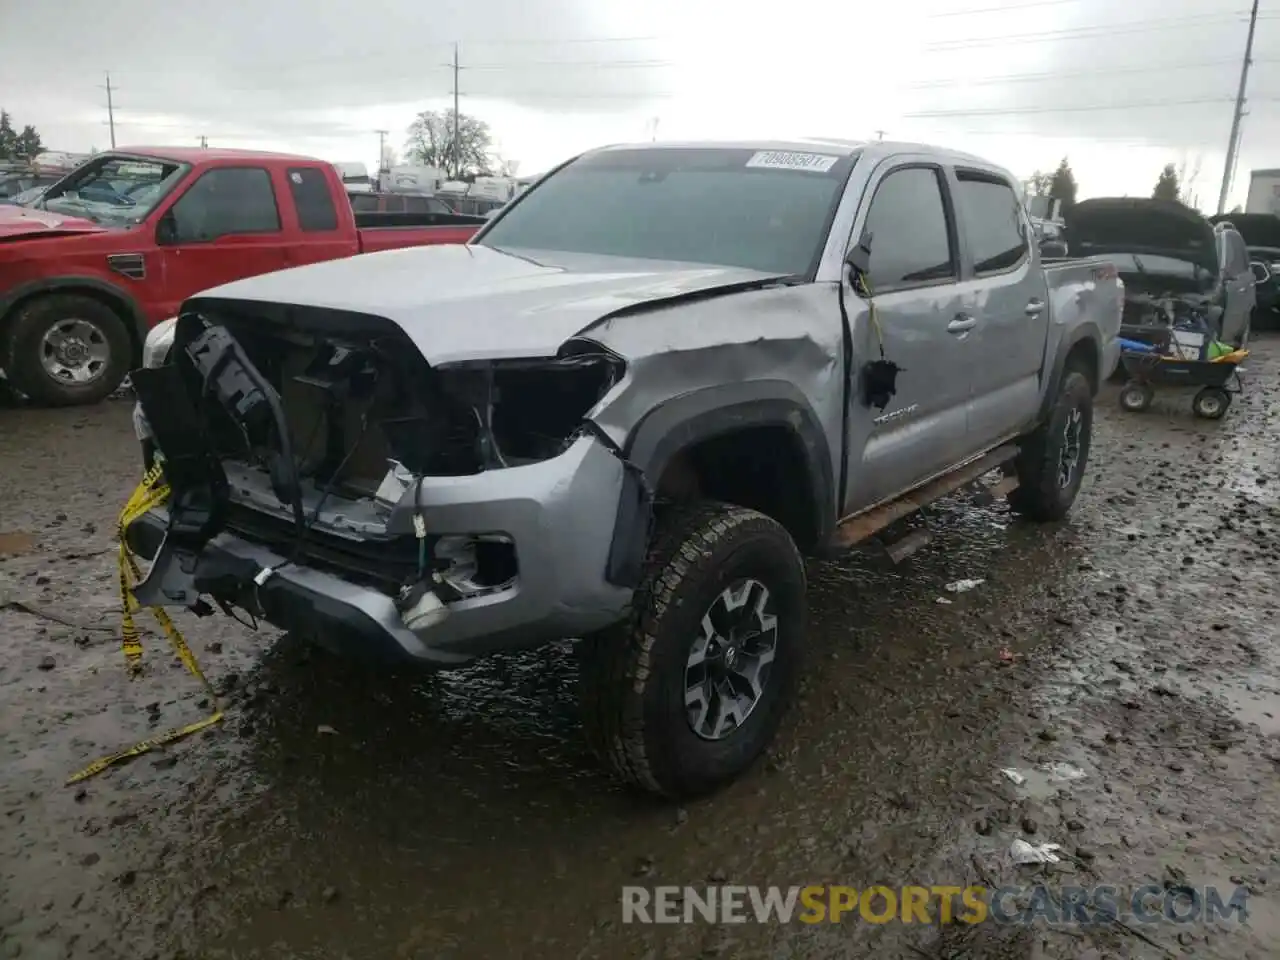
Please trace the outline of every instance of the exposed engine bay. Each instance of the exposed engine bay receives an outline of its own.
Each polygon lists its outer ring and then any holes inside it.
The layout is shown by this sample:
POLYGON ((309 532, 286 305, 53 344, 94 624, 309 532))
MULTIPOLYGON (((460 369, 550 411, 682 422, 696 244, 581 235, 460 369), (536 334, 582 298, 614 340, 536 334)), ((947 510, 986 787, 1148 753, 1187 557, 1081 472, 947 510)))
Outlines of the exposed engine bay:
POLYGON ((1210 295, 1198 293, 1164 291, 1157 295, 1141 292, 1126 293, 1121 326, 1150 328, 1188 325, 1196 327, 1212 324, 1221 310, 1214 306, 1214 298, 1210 295))
POLYGON ((234 603, 256 614, 245 595, 263 576, 198 569, 201 549, 224 528, 287 555, 394 596, 410 630, 429 625, 449 601, 509 587, 517 575, 515 547, 500 531, 478 531, 473 537, 437 537, 425 529, 419 509, 411 536, 385 527, 393 508, 422 490, 421 478, 465 476, 548 460, 564 451, 587 427, 586 416, 623 374, 623 362, 589 341, 572 341, 557 357, 460 363, 431 368, 399 328, 384 320, 290 309, 292 324, 272 323, 262 318, 185 314, 179 318, 168 364, 134 373, 135 390, 156 442, 171 491, 166 551, 135 595, 143 603, 194 605, 207 592, 225 608, 234 603))
POLYGON ((412 473, 439 476, 465 475, 547 459, 558 454, 583 426, 584 416, 621 375, 621 362, 594 346, 577 343, 578 351, 547 359, 498 361, 430 368, 403 334, 331 335, 273 328, 261 322, 225 319, 219 324, 195 316, 181 318, 175 342, 175 361, 188 388, 197 387, 219 359, 211 354, 227 349, 228 334, 278 398, 288 432, 282 437, 265 396, 249 410, 242 404, 204 402, 201 411, 217 456, 267 468, 284 503, 288 476, 296 467, 299 479, 323 485, 346 497, 374 496, 393 461, 412 473), (281 463, 284 448, 289 447, 294 463, 281 463))

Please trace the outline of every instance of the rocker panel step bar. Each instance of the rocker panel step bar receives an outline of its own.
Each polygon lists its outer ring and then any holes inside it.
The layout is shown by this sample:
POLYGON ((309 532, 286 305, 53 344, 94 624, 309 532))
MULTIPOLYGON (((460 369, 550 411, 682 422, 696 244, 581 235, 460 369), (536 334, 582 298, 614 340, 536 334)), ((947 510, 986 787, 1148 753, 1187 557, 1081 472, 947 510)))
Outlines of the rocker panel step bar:
MULTIPOLYGON (((1016 444, 1008 444, 991 451, 978 459, 947 473, 896 499, 845 519, 837 525, 832 541, 836 547, 851 547, 877 534, 893 523, 974 482, 987 473, 1000 467, 1015 458, 1020 453, 1016 444)), ((992 494, 1004 495, 1017 487, 1017 477, 1005 476, 990 489, 992 494)))

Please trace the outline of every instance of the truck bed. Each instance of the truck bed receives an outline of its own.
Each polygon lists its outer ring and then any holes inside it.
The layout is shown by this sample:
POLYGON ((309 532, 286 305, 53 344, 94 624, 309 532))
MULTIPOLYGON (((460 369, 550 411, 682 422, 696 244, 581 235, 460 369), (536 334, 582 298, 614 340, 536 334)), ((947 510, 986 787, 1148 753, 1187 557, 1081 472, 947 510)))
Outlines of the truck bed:
POLYGON ((365 253, 415 246, 454 243, 466 243, 486 221, 483 217, 452 214, 416 213, 356 213, 355 218, 360 252, 365 253))
POLYGON ((1051 322, 1046 345, 1046 359, 1056 356, 1064 330, 1073 329, 1081 318, 1106 318, 1110 326, 1101 330, 1103 352, 1100 379, 1105 380, 1116 366, 1119 353, 1116 339, 1119 335, 1124 295, 1124 285, 1114 265, 1104 258, 1097 257, 1063 258, 1046 258, 1042 261, 1047 283, 1051 322), (1118 302, 1122 309, 1115 309, 1118 302))

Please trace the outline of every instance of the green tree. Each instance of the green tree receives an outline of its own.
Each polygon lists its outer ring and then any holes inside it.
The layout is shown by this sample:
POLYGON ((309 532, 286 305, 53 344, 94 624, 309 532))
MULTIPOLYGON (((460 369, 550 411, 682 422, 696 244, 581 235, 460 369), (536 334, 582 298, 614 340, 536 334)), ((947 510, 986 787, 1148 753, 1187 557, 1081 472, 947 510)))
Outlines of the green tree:
POLYGON ((455 179, 467 176, 490 175, 492 166, 490 156, 492 137, 488 124, 480 119, 461 113, 457 116, 457 143, 454 142, 454 110, 441 111, 426 111, 419 113, 408 129, 408 138, 405 145, 405 156, 412 162, 445 169, 455 179))
POLYGON ((1075 205, 1078 186, 1072 170, 1069 164, 1068 158, 1064 157, 1051 178, 1048 194, 1051 198, 1059 200, 1064 213, 1075 205))
POLYGON ((40 135, 33 125, 25 125, 20 134, 15 128, 10 114, 0 108, 0 160, 23 161, 30 161, 45 150, 40 135))
POLYGON ((14 158, 18 135, 14 129, 11 116, 7 111, 0 109, 0 160, 8 160, 14 158))
POLYGON ((16 138, 15 155, 23 160, 32 161, 45 149, 40 136, 35 127, 27 124, 16 138))
POLYGON ((1177 202, 1181 201, 1178 171, 1174 163, 1170 163, 1165 165, 1159 176, 1152 195, 1153 199, 1177 202))

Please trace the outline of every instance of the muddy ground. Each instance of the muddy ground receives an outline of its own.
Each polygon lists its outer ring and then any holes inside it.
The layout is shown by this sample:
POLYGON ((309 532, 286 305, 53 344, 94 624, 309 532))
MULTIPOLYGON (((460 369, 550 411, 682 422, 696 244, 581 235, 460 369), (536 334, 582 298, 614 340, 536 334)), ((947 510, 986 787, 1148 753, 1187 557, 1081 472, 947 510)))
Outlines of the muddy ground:
POLYGON ((570 646, 499 659, 457 674, 391 676, 359 669, 271 631, 256 633, 222 618, 180 623, 229 708, 224 725, 71 788, 62 781, 88 760, 205 713, 201 691, 149 629, 146 678, 127 681, 118 640, 113 518, 139 473, 126 401, 64 412, 0 408, 0 536, 9 553, 0 563, 0 915, 0 957, 536 958, 815 957, 1268 957, 1280 954, 1280 916, 1274 907, 1280 803, 1280 654, 1277 650, 1280 339, 1257 348, 1246 392, 1221 423, 1192 419, 1188 397, 1163 399, 1145 416, 1119 413, 1112 388, 1100 400, 1090 478, 1071 521, 1055 527, 1025 526, 1000 509, 945 502, 935 514, 936 543, 895 570, 872 553, 811 567, 814 619, 806 690, 767 761, 722 795, 679 809, 617 790, 583 752, 573 690, 575 664, 570 646), (622 925, 622 884, 1026 883, 1039 868, 1056 884, 1246 886, 1250 922, 1074 927, 871 925, 622 925), (1005 854, 1015 838, 1059 843, 1070 858, 1049 868, 1013 867, 1005 854), (1085 779, 1051 784, 1034 766, 1054 760, 1077 765, 1085 779), (966 594, 946 594, 943 585, 964 577, 986 581, 966 594), (1015 767, 1030 777, 1020 788, 998 771, 1015 767))

